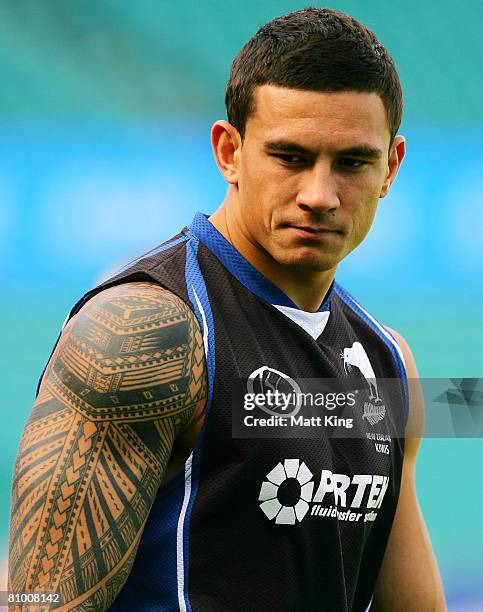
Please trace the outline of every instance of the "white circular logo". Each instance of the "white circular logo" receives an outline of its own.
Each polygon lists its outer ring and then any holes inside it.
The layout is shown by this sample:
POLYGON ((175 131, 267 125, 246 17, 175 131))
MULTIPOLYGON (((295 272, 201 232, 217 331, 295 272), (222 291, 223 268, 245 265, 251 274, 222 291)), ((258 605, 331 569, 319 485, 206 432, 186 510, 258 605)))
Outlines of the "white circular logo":
POLYGON ((255 396, 255 402, 258 407, 269 415, 280 416, 295 416, 300 410, 302 403, 300 386, 290 377, 282 372, 267 366, 262 366, 250 374, 247 381, 247 391, 255 396), (292 399, 291 405, 293 409, 289 412, 286 411, 287 405, 283 409, 283 413, 275 404, 273 410, 263 403, 257 403, 256 396, 258 393, 265 394, 269 393, 276 394, 283 394, 292 399))
POLYGON ((258 500, 261 509, 268 518, 278 524, 294 524, 301 521, 309 509, 309 503, 312 499, 314 484, 312 480, 313 475, 304 462, 301 463, 299 459, 285 459, 283 465, 280 461, 266 476, 267 479, 262 484, 258 500))

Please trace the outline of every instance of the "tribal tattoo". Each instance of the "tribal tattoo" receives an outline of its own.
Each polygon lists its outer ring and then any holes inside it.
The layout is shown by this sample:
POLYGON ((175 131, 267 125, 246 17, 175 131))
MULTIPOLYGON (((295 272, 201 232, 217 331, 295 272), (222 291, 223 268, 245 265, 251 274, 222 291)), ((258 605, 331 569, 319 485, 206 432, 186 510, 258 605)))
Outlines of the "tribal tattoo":
POLYGON ((38 396, 24 430, 17 457, 13 486, 9 570, 9 591, 16 593, 50 592, 60 594, 60 602, 42 605, 15 604, 11 610, 104 610, 112 603, 129 575, 148 514, 164 475, 176 436, 190 427, 203 411, 207 393, 206 370, 202 337, 196 316, 180 298, 156 285, 148 283, 130 283, 106 289, 89 301, 66 327, 47 368, 38 396))

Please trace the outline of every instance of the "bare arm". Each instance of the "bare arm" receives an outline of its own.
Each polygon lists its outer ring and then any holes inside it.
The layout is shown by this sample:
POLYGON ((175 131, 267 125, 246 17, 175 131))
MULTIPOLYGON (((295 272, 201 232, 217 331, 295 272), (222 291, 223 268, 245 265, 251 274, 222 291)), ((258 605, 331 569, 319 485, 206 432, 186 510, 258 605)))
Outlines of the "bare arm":
POLYGON ((410 415, 408 421, 400 495, 394 521, 383 562, 376 586, 371 612, 444 612, 446 608, 443 587, 427 530, 417 499, 415 484, 415 465, 420 442, 420 437, 423 427, 424 410, 422 394, 419 385, 416 381, 418 375, 413 356, 405 340, 394 331, 390 330, 396 338, 404 354, 408 377, 410 381, 410 415))
POLYGON ((51 360, 22 437, 15 468, 12 503, 9 572, 9 590, 15 592, 47 591, 60 593, 65 609, 106 609, 118 594, 131 569, 146 519, 166 469, 175 438, 184 431, 198 418, 206 399, 206 378, 202 337, 194 314, 180 299, 156 285, 133 283, 107 289, 89 301, 67 326, 51 360))

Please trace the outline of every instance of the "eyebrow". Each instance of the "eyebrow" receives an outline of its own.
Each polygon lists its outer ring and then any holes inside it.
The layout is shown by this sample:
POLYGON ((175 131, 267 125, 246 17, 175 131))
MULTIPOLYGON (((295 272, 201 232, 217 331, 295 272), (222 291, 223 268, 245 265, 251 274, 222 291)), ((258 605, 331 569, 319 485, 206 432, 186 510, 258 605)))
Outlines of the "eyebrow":
MULTIPOLYGON (((267 150, 274 150, 291 153, 313 154, 312 150, 294 142, 283 140, 276 140, 272 141, 265 141, 263 146, 267 150)), ((382 150, 378 148, 368 145, 358 145, 336 151, 338 155, 350 155, 378 159, 382 156, 382 150)))

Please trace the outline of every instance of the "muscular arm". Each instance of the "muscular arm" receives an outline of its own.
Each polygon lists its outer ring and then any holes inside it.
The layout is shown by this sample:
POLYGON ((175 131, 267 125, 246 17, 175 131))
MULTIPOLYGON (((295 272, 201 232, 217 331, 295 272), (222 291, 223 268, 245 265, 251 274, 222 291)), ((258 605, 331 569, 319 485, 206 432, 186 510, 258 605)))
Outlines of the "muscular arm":
POLYGON ((417 454, 423 429, 424 411, 422 393, 417 381, 418 375, 413 356, 405 340, 391 329, 403 352, 409 381, 410 401, 410 413, 406 430, 406 437, 401 487, 397 510, 377 584, 371 612, 444 612, 446 608, 443 589, 438 569, 427 530, 417 499, 415 483, 415 468, 417 454))
POLYGON ((133 283, 107 289, 89 301, 67 326, 51 360, 24 431, 16 461, 13 488, 9 569, 9 590, 16 592, 50 591, 60 593, 64 610, 104 610, 111 604, 123 585, 131 569, 145 522, 166 469, 175 438, 192 424, 203 410, 206 397, 206 379, 202 338, 195 315, 180 299, 156 285, 133 283))

